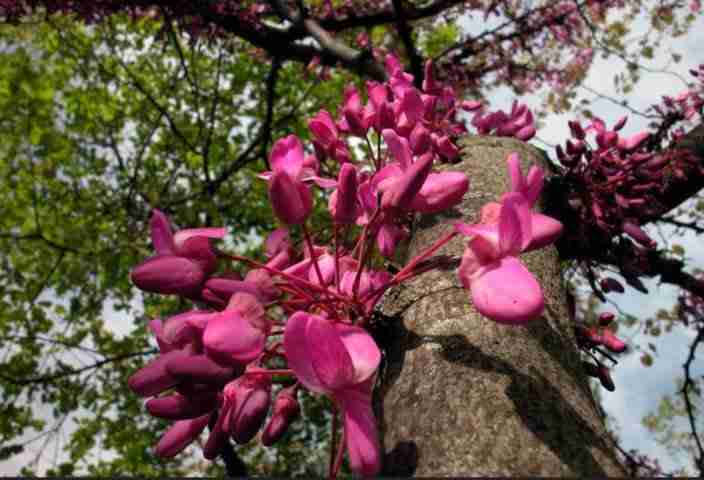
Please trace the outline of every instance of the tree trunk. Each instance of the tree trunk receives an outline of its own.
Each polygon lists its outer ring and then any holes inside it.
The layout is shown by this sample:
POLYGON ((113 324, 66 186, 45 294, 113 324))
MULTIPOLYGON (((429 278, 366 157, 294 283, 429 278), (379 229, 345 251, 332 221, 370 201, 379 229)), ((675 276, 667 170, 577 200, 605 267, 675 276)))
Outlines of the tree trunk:
MULTIPOLYGON (((522 476, 625 476, 587 383, 575 343, 572 325, 567 316, 566 297, 555 248, 551 247, 520 256, 526 265, 538 278, 545 292, 546 306, 543 317, 524 327, 503 326, 481 316, 473 309, 468 292, 461 288, 454 267, 421 275, 388 294, 381 311, 388 318, 384 330, 385 363, 380 376, 380 394, 375 405, 381 424, 385 454, 384 475, 453 476, 463 475, 522 476)), ((472 137, 464 141, 462 162, 446 168, 463 171, 470 176, 471 187, 462 204, 451 212, 423 218, 416 227, 407 251, 409 259, 449 230, 456 221, 477 221, 480 207, 507 191, 506 156, 513 151, 520 152, 524 167, 544 161, 539 150, 510 138, 472 137)), ((438 253, 460 257, 466 244, 466 238, 456 238, 438 253)))

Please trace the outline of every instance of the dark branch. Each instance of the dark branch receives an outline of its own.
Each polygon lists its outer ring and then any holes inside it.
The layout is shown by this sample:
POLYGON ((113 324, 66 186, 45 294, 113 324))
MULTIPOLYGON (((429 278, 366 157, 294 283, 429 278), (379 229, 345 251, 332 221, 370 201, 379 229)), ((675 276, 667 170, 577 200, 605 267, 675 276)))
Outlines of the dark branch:
POLYGON ((263 138, 261 144, 260 155, 264 160, 268 171, 271 170, 267 153, 268 145, 271 140, 272 134, 273 111, 276 98, 276 84, 278 80, 278 76, 281 66, 281 60, 277 57, 273 59, 271 68, 267 78, 266 91, 266 114, 263 126, 263 138))
POLYGON ((405 48, 407 54, 410 60, 411 68, 411 72, 414 77, 414 83, 417 88, 421 89, 423 80, 423 61, 416 48, 412 37, 411 28, 407 20, 405 10, 403 4, 403 0, 392 0, 393 7, 395 12, 395 19, 397 30, 405 48))
POLYGON ((47 383, 58 379, 83 373, 87 371, 100 368, 108 364, 130 358, 156 353, 158 350, 152 349, 145 351, 128 353, 105 358, 93 364, 77 369, 69 369, 59 372, 41 376, 22 379, 17 379, 9 376, 0 372, 0 378, 19 386, 41 383, 47 383))
POLYGON ((704 227, 699 226, 695 221, 691 222, 685 222, 679 221, 671 217, 663 217, 659 219, 658 218, 658 222, 673 225, 677 227, 686 228, 691 230, 699 234, 704 233, 704 227))
POLYGON ((698 433, 694 413, 694 409, 690 397, 690 391, 694 390, 696 386, 691 374, 691 367, 694 360, 697 347, 704 341, 704 326, 700 326, 696 337, 690 346, 688 357, 683 366, 685 376, 685 380, 681 391, 684 397, 686 410, 690 425, 691 432, 698 450, 698 455, 696 462, 700 477, 704 476, 704 448, 698 433))

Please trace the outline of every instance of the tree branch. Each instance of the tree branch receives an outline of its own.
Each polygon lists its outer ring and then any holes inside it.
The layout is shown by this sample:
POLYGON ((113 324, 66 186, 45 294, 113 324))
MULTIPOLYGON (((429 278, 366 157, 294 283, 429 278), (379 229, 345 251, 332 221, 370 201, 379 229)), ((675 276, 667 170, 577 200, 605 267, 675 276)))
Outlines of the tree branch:
POLYGON ((395 12, 395 19, 398 33, 404 45, 407 54, 410 60, 411 72, 414 77, 414 85, 419 89, 422 87, 424 71, 423 70, 423 61, 416 48, 412 37, 411 28, 407 20, 403 4, 403 0, 392 0, 392 4, 395 12))
POLYGON ((690 425, 691 432, 698 450, 698 457, 695 461, 698 469, 700 477, 704 476, 704 448, 698 433, 694 415, 694 409, 689 395, 691 390, 695 390, 696 386, 691 374, 691 367, 695 357, 695 353, 698 345, 704 341, 704 326, 700 326, 696 337, 690 346, 689 353, 686 361, 683 366, 685 376, 685 380, 681 391, 684 397, 685 405, 690 425))
POLYGON ((83 372, 100 368, 108 364, 130 358, 140 356, 156 353, 157 349, 153 349, 145 351, 128 353, 105 358, 93 364, 77 369, 70 369, 60 372, 41 376, 22 379, 17 379, 0 372, 0 378, 16 385, 22 386, 39 383, 47 383, 62 378, 79 374, 83 372))

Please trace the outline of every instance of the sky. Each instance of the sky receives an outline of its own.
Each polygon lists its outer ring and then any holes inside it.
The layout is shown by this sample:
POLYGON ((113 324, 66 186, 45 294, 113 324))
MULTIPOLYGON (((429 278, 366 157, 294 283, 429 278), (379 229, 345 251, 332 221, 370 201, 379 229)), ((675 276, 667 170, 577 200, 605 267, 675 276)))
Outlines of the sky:
MULTIPOLYGON (((650 368, 643 367, 638 352, 624 357, 612 372, 616 387, 615 393, 602 390, 603 407, 613 417, 624 448, 633 448, 659 459, 666 470, 682 467, 685 459, 672 457, 654 441, 653 436, 641 424, 642 418, 655 409, 660 398, 675 391, 675 378, 682 375, 682 365, 693 334, 676 327, 672 332, 663 334, 655 341, 658 352, 662 352, 650 368)), ((704 16, 700 15, 690 33, 663 46, 650 62, 643 58, 643 63, 658 68, 668 61, 670 50, 683 54, 683 61, 677 65, 670 65, 671 69, 687 77, 687 70, 704 62, 704 53, 700 46, 704 44, 704 16)), ((613 294, 608 298, 618 304, 621 309, 640 318, 652 316, 661 308, 671 308, 678 291, 670 286, 658 284, 657 280, 645 281, 649 291, 648 295, 629 289, 622 295, 613 294)), ((644 110, 657 101, 662 94, 676 95, 686 87, 670 75, 649 73, 644 76, 633 93, 627 99, 635 109, 644 110)), ((597 55, 584 84, 592 90, 616 97, 612 82, 613 74, 625 68, 622 60, 614 58, 604 59, 597 55)), ((570 136, 567 122, 573 116, 552 114, 543 120, 543 125, 533 143, 545 149, 540 140, 552 144, 561 143, 570 136)), ((128 335, 134 327, 133 318, 106 306, 105 312, 109 327, 120 335, 128 335)), ((594 100, 590 108, 610 125, 625 113, 624 109, 606 100, 594 100)), ((676 242, 684 246, 691 266, 704 267, 704 249, 698 247, 698 238, 689 234, 676 242)), ((24 453, 0 464, 0 474, 13 475, 34 456, 41 442, 37 442, 24 453)), ((503 89, 488 98, 492 108, 509 109, 513 98, 507 90, 503 89)), ((644 119, 632 115, 624 130, 625 134, 635 133, 645 127, 644 119)), ((619 334, 632 346, 644 340, 644 336, 634 331, 620 330, 619 334)), ((641 20, 634 22, 634 34, 645 31, 647 24, 641 20)), ((527 97, 528 104, 537 108, 540 99, 527 97)), ((700 361, 694 373, 704 374, 704 362, 700 361)), ((582 88, 582 98, 593 99, 594 95, 582 88)), ((138 297, 135 301, 136 312, 140 310, 138 297)), ((40 465, 51 459, 49 455, 40 465)))

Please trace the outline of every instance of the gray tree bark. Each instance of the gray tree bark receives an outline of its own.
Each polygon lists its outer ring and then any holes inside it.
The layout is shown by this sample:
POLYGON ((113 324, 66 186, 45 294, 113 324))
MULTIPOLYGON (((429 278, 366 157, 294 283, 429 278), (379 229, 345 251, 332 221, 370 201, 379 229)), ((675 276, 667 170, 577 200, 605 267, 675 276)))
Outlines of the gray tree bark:
MULTIPOLYGON (((626 472, 620 464, 582 370, 572 328, 567 313, 566 297, 556 250, 552 247, 522 255, 521 259, 538 278, 544 290, 546 302, 545 315, 524 327, 501 326, 481 316, 472 306, 468 292, 462 289, 454 268, 424 274, 388 293, 381 310, 386 317, 382 341, 387 356, 380 377, 379 395, 375 403, 383 437, 385 475, 451 476, 626 476, 626 472)), ((424 217, 415 228, 406 254, 410 259, 451 229, 454 221, 476 222, 481 205, 498 198, 509 186, 505 159, 511 151, 520 152, 525 173, 529 165, 545 162, 539 150, 511 138, 472 137, 464 140, 462 162, 446 168, 463 171, 470 176, 470 189, 461 205, 449 213, 424 217)), ((459 257, 465 248, 466 238, 456 238, 437 253, 459 257)))

